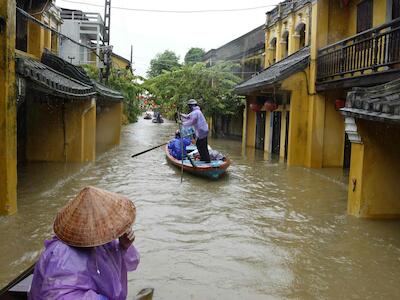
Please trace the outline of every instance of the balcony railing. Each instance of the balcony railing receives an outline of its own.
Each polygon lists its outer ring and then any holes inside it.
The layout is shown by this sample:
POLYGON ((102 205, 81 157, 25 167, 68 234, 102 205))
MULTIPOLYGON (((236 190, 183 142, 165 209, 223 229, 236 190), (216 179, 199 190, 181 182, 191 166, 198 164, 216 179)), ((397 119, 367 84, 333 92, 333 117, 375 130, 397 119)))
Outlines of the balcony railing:
POLYGON ((375 28, 360 33, 356 35, 320 49, 318 52, 317 83, 322 83, 355 75, 362 75, 385 71, 392 69, 394 65, 400 63, 400 17, 390 22, 375 28))

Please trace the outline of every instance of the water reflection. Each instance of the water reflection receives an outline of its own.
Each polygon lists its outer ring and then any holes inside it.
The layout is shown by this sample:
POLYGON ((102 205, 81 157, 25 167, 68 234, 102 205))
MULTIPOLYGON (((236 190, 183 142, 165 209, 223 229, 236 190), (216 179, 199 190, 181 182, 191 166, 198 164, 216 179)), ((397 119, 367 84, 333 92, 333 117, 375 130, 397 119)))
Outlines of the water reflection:
POLYGON ((0 282, 2 286, 37 258, 45 238, 51 236, 53 219, 57 210, 76 194, 84 185, 94 185, 127 195, 135 201, 138 211, 136 230, 137 246, 143 257, 138 271, 129 275, 130 296, 145 286, 155 286, 157 299, 360 299, 395 298, 399 295, 400 253, 399 222, 359 220, 346 215, 346 181, 339 170, 309 170, 285 165, 259 151, 249 150, 243 155, 239 141, 211 140, 212 146, 229 154, 233 161, 228 176, 214 183, 185 174, 182 185, 180 181, 180 171, 167 164, 162 148, 132 159, 130 155, 167 140, 176 128, 174 123, 155 124, 143 120, 124 129, 121 146, 105 153, 93 164, 28 164, 19 171, 19 214, 0 218, 0 228, 3 242, 0 248, 0 282))

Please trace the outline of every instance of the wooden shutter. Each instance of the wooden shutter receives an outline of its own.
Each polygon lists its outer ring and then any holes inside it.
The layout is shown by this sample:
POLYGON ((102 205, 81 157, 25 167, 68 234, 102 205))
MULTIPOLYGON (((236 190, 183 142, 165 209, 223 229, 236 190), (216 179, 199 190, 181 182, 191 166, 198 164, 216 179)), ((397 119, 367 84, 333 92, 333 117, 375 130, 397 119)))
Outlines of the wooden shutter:
POLYGON ((400 0, 392 0, 392 19, 395 19, 400 17, 400 0))
POLYGON ((365 0, 357 5, 357 33, 367 30, 371 28, 372 28, 373 8, 373 0, 365 0))

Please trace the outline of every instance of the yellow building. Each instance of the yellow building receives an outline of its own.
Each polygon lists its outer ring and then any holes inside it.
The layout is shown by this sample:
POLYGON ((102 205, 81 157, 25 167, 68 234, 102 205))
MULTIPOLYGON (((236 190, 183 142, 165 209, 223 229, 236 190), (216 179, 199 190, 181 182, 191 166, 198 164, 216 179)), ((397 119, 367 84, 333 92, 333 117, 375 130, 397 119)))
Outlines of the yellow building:
POLYGON ((111 56, 112 64, 114 68, 120 69, 124 69, 128 70, 132 68, 130 60, 127 59, 115 53, 112 53, 111 56))
POLYGON ((121 94, 92 81, 83 70, 63 60, 57 56, 59 45, 60 12, 51 1, 44 0, 28 1, 20 1, 17 8, 15 1, 7 0, 0 3, 0 17, 6 16, 5 25, 0 28, 0 52, 7 54, 0 57, 0 84, 2 91, 0 100, 0 214, 11 214, 16 212, 17 163, 40 161, 75 162, 94 161, 97 148, 105 148, 119 143, 119 136, 121 128, 122 104, 123 98, 121 94))
MULTIPOLYGON (((398 127, 392 124, 382 125, 365 121, 366 117, 344 119, 342 113, 348 116, 349 112, 342 111, 347 95, 354 88, 366 87, 388 82, 399 77, 400 29, 399 15, 400 11, 398 0, 379 0, 349 1, 327 0, 309 1, 300 0, 282 2, 278 7, 267 13, 266 29, 266 69, 257 76, 237 86, 237 92, 246 95, 247 101, 245 115, 243 145, 258 148, 271 153, 275 153, 286 159, 288 164, 315 168, 328 167, 350 167, 349 202, 349 214, 365 217, 379 217, 400 215, 398 190, 393 182, 399 178, 399 163, 395 155, 389 154, 398 149, 398 127), (350 133, 359 123, 362 132, 360 140, 352 141, 350 133), (380 132, 379 139, 373 138, 373 130, 380 132), (394 137, 390 146, 381 146, 389 144, 388 136, 394 137), (391 163, 391 170, 385 169, 391 163), (377 185, 372 184, 376 180, 377 185)), ((398 100, 392 100, 391 110, 398 100)))

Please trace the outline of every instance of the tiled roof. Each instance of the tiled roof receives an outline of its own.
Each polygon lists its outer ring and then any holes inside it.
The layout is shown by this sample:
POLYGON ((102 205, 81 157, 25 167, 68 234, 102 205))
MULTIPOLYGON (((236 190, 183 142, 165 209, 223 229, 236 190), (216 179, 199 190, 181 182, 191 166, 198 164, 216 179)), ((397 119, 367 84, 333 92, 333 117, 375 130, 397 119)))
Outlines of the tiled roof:
POLYGON ((95 89, 101 99, 102 98, 108 100, 120 101, 124 99, 123 95, 117 91, 114 90, 107 87, 96 81, 92 81, 93 84, 95 89))
POLYGON ((310 47, 306 47, 279 61, 263 71, 257 75, 240 84, 235 88, 235 92, 239 93, 239 94, 257 90, 262 87, 276 83, 305 68, 309 64, 310 51, 310 47))
POLYGON ((377 121, 400 122, 400 78, 384 84, 366 88, 354 88, 348 93, 345 108, 340 109, 343 115, 353 117, 377 121))
POLYGON ((41 62, 46 65, 55 70, 77 80, 84 83, 88 85, 92 85, 91 80, 82 67, 74 65, 70 63, 50 52, 44 52, 41 58, 41 62))
POLYGON ((44 52, 41 59, 43 63, 59 72, 64 74, 87 85, 93 86, 94 90, 97 92, 98 96, 104 100, 119 101, 123 99, 122 94, 103 85, 89 78, 84 69, 80 66, 76 66, 49 52, 44 52))
POLYGON ((17 55, 16 60, 16 71, 21 76, 29 79, 36 84, 31 86, 32 88, 37 89, 45 93, 54 94, 62 98, 88 98, 96 93, 92 86, 83 83, 57 71, 29 57, 21 56, 17 55))

